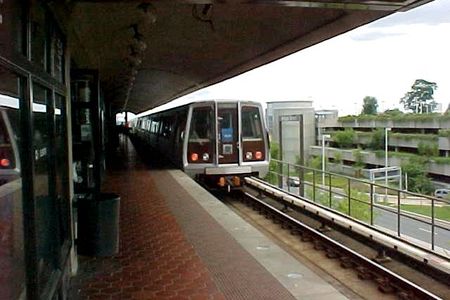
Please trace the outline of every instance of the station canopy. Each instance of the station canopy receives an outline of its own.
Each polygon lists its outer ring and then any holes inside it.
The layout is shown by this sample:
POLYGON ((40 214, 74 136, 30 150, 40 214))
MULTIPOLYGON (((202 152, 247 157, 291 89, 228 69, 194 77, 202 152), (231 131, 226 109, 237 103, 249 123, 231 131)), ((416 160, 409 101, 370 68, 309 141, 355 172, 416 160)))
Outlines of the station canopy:
POLYGON ((416 0, 399 0, 367 1, 363 0, 255 1, 222 0, 212 1, 160 1, 77 0, 73 1, 49 1, 59 23, 67 33, 73 67, 99 70, 104 99, 112 104, 113 110, 118 111, 124 110, 137 113, 156 107, 188 93, 232 77, 357 27, 368 23, 394 12, 407 10, 430 1, 416 0))

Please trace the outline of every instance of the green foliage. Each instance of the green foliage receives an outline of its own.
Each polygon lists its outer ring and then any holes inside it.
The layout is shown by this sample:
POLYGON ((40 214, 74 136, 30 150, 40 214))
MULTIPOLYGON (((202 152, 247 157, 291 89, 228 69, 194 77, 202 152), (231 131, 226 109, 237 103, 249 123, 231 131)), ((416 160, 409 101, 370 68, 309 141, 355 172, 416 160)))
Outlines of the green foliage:
POLYGON ((418 151, 419 155, 422 155, 426 157, 439 156, 439 148, 437 143, 432 143, 420 141, 418 145, 418 151))
MULTIPOLYGON (((413 212, 419 214, 426 216, 431 217, 431 206, 429 205, 410 205, 402 204, 401 207, 402 210, 413 212)), ((435 206, 434 209, 435 216, 436 218, 441 220, 450 221, 450 207, 443 205, 445 206, 435 206)))
MULTIPOLYGON (((364 222, 370 222, 370 200, 368 195, 355 189, 351 189, 350 214, 353 217, 364 222)), ((313 200, 313 191, 311 187, 310 189, 306 189, 305 194, 306 198, 310 199, 315 202, 330 208, 330 200, 328 191, 324 191, 316 187, 315 198, 313 200)), ((349 205, 348 198, 344 197, 343 199, 337 200, 332 198, 331 207, 342 213, 348 215, 349 210, 348 205, 349 205)), ((347 186, 342 186, 343 190, 347 192, 347 186)))
POLYGON ((369 148, 375 150, 384 149, 385 145, 385 133, 383 129, 381 128, 376 128, 378 129, 374 130, 372 135, 371 140, 369 144, 369 148))
POLYGON ((377 100, 375 97, 367 96, 363 99, 363 108, 361 114, 370 115, 376 115, 377 113, 378 105, 377 100))
POLYGON ((355 137, 355 133, 353 129, 345 129, 347 130, 335 132, 333 135, 333 139, 338 145, 341 148, 347 149, 352 147, 354 142, 355 137))
POLYGON ((390 133, 389 135, 390 137, 408 141, 415 140, 419 140, 431 142, 438 142, 438 136, 434 134, 414 134, 394 133, 390 133))
POLYGON ((375 150, 374 152, 376 157, 379 158, 385 157, 385 151, 383 150, 375 150))
POLYGON ((426 194, 430 194, 435 190, 430 178, 426 174, 424 170, 427 163, 427 158, 419 156, 415 156, 410 158, 407 163, 402 164, 402 168, 403 172, 408 174, 408 190, 419 193, 426 194))
POLYGON ((450 129, 440 129, 438 133, 438 136, 441 137, 450 137, 450 129))
MULTIPOLYGON (((350 194, 351 192, 350 207, 350 216, 367 223, 370 222, 370 215, 371 217, 370 208, 370 198, 367 194, 351 188, 350 194)), ((348 215, 349 208, 349 204, 348 199, 343 199, 345 200, 340 201, 337 210, 348 215)))
POLYGON ((354 164, 355 172, 355 177, 358 178, 362 176, 361 172, 363 167, 365 166, 365 164, 363 160, 363 155, 360 148, 353 150, 353 156, 355 160, 354 164))
POLYGON ((361 168, 365 166, 365 164, 363 158, 364 158, 362 152, 360 148, 353 150, 353 156, 355 160, 354 166, 358 168, 361 168))
POLYGON ((337 164, 342 164, 342 153, 338 151, 337 150, 334 154, 334 162, 337 164))
POLYGON ((321 169, 322 167, 322 156, 316 156, 311 159, 309 164, 311 168, 317 169, 321 169))
POLYGON ((414 112, 423 114, 424 113, 430 113, 436 108, 437 104, 433 99, 434 90, 437 89, 437 83, 431 82, 421 79, 417 79, 412 86, 410 91, 406 93, 404 97, 401 98, 400 103, 403 104, 404 108, 408 110, 412 110, 414 112))
POLYGON ((431 159, 434 163, 439 164, 450 164, 450 157, 432 157, 431 159))
POLYGON ((403 122, 425 122, 434 121, 438 122, 443 121, 450 121, 450 114, 446 115, 443 115, 436 113, 421 114, 409 113, 410 114, 389 115, 391 114, 372 115, 350 116, 344 116, 339 118, 338 121, 342 123, 350 123, 353 125, 356 120, 356 122, 371 121, 382 121, 384 122, 388 121, 403 122))
POLYGON ((388 116, 400 116, 405 114, 397 108, 394 109, 389 109, 383 112, 383 115, 388 116))
POLYGON ((279 153, 280 155, 279 151, 279 147, 278 143, 276 143, 272 142, 270 145, 270 150, 271 158, 279 160, 278 159, 280 158, 279 153))
POLYGON ((274 161, 272 159, 279 159, 279 145, 276 143, 271 143, 270 146, 270 152, 271 158, 269 165, 269 171, 264 179, 265 180, 270 183, 275 184, 277 183, 278 179, 277 175, 274 173, 278 173, 278 164, 274 161))

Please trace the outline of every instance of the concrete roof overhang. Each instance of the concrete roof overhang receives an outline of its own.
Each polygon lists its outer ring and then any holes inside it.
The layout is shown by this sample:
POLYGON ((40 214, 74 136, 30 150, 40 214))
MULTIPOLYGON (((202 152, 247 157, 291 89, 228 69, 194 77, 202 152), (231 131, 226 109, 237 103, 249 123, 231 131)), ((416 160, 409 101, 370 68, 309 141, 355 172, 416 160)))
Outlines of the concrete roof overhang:
POLYGON ((114 111, 126 110, 137 113, 166 103, 178 97, 237 75, 375 20, 399 10, 406 10, 430 1, 428 0, 330 0, 282 1, 270 0, 174 1, 76 0, 63 2, 53 1, 51 5, 58 21, 67 33, 72 61, 77 68, 98 69, 106 101, 110 102, 114 111))

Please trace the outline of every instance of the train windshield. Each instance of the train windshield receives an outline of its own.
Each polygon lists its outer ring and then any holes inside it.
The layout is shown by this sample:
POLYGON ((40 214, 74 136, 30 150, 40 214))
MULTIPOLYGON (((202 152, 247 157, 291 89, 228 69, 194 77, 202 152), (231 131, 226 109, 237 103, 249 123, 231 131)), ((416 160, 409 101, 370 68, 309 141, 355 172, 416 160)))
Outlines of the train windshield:
POLYGON ((209 141, 212 137, 213 128, 212 127, 213 111, 211 107, 200 107, 193 110, 191 127, 189 137, 189 142, 202 142, 209 141))
POLYGON ((259 108, 255 106, 246 105, 241 108, 242 145, 243 155, 243 162, 256 161, 261 161, 265 160, 266 156, 264 137, 264 134, 262 124, 263 124, 259 108))
POLYGON ((213 144, 214 136, 214 108, 211 104, 207 106, 195 107, 192 113, 188 142, 188 161, 191 163, 209 163, 213 162, 214 152, 214 142, 213 144))
POLYGON ((261 124, 262 124, 258 107, 243 106, 242 109, 242 136, 244 140, 253 139, 262 139, 263 137, 262 129, 261 124))

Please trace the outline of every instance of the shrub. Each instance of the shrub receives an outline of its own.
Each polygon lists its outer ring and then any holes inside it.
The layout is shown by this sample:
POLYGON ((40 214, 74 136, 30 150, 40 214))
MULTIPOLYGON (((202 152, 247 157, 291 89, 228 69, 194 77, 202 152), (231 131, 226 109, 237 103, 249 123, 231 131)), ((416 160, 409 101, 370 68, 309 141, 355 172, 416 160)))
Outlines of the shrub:
POLYGON ((370 142, 369 147, 370 148, 374 150, 384 149, 385 145, 385 134, 383 129, 382 128, 378 128, 374 131, 373 132, 372 137, 370 142))
POLYGON ((270 146, 270 152, 271 158, 269 165, 269 171, 264 179, 268 182, 273 184, 277 184, 278 178, 277 176, 278 175, 274 174, 279 172, 278 168, 278 164, 271 159, 280 159, 279 158, 279 147, 277 143, 271 143, 270 146))
POLYGON ((355 161, 354 165, 355 169, 355 177, 358 178, 362 176, 361 172, 363 167, 365 166, 365 164, 363 160, 363 155, 360 148, 353 150, 353 154, 355 161))
POLYGON ((438 136, 441 137, 450 137, 450 129, 440 129, 438 133, 438 136))
POLYGON ((334 162, 337 164, 342 164, 342 153, 338 151, 335 151, 334 156, 334 162))
POLYGON ((321 169, 322 167, 322 156, 316 156, 311 159, 309 164, 311 168, 317 169, 321 169))
POLYGON ((418 153, 426 157, 439 156, 439 148, 437 143, 429 143, 420 141, 418 145, 418 153))
POLYGON ((338 145, 341 148, 347 149, 352 147, 354 142, 355 136, 355 132, 351 129, 347 129, 343 131, 339 131, 334 134, 333 139, 338 145))

